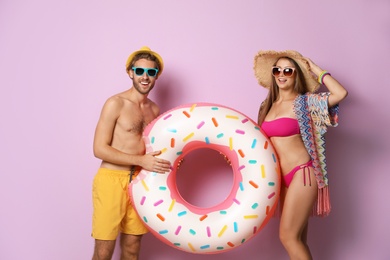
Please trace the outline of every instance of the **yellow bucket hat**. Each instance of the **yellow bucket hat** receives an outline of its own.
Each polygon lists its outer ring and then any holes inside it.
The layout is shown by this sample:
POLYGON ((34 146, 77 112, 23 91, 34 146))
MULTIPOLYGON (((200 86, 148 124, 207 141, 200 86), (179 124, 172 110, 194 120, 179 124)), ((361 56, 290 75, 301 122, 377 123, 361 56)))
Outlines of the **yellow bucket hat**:
POLYGON ((139 50, 132 53, 128 58, 126 64, 126 69, 127 73, 129 71, 128 68, 135 56, 136 55, 140 53, 149 53, 155 56, 159 62, 160 63, 160 67, 158 71, 158 75, 160 75, 162 73, 164 66, 163 60, 161 56, 157 53, 153 51, 148 47, 146 46, 144 46, 139 49, 139 50))

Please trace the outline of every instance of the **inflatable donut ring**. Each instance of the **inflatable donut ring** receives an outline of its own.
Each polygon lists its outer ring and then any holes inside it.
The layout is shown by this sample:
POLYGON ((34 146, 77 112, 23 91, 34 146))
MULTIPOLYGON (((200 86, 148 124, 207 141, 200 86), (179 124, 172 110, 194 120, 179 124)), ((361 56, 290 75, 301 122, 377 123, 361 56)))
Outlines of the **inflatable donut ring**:
POLYGON ((170 161, 173 165, 170 173, 162 174, 142 170, 129 186, 129 191, 133 205, 145 225, 158 239, 175 248, 192 253, 203 254, 224 252, 235 248, 254 236, 261 230, 271 217, 276 207, 279 198, 280 184, 279 164, 272 145, 259 128, 251 119, 241 113, 230 108, 215 104, 200 103, 180 106, 161 115, 148 125, 143 133, 147 152, 161 150, 159 157, 170 161), (210 208, 201 208, 190 204, 183 199, 179 193, 176 184, 176 172, 178 163, 190 152, 201 148, 209 148, 218 151, 226 156, 231 163, 233 174, 233 184, 230 193, 224 201, 210 208))

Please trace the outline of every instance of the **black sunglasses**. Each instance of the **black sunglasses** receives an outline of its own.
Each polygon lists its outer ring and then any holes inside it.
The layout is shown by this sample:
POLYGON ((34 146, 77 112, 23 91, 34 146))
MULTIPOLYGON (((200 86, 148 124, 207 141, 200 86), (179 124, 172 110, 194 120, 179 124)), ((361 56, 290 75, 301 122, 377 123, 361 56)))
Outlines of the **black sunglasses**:
POLYGON ((273 67, 272 68, 272 75, 276 77, 280 75, 283 71, 283 75, 287 77, 291 77, 293 74, 295 69, 293 68, 286 68, 282 69, 281 67, 275 67, 277 66, 273 67))
POLYGON ((132 69, 135 73, 137 76, 141 76, 146 72, 148 76, 153 77, 155 77, 157 75, 158 71, 158 69, 154 68, 148 68, 136 67, 132 67, 132 69))

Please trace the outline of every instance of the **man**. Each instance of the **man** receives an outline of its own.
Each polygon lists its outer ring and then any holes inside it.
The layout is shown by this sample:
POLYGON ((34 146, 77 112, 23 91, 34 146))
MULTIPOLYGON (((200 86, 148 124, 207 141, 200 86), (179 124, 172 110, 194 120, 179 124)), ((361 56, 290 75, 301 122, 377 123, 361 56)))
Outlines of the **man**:
POLYGON ((152 101, 148 97, 149 92, 153 89, 156 81, 163 71, 163 61, 160 55, 143 46, 141 49, 131 54, 126 62, 126 70, 132 81, 132 88, 109 98, 104 105, 96 128, 93 147, 94 155, 102 161, 93 183, 93 207, 94 205, 92 236, 95 240, 95 247, 93 259, 111 259, 114 251, 117 236, 121 232, 121 239, 120 243, 122 252, 121 259, 138 259, 142 235, 147 231, 131 204, 128 192, 128 185, 141 168, 158 173, 164 173, 170 171, 170 162, 156 157, 162 152, 156 151, 145 155, 145 145, 142 138, 143 128, 159 115, 159 107, 152 101))

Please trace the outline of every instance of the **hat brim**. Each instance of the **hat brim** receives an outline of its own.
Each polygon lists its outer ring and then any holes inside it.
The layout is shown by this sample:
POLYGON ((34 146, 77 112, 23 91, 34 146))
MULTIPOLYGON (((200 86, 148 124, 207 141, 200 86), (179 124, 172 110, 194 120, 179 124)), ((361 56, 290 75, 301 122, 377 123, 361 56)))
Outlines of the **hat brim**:
POLYGON ((314 92, 318 89, 320 85, 317 80, 315 76, 311 72, 310 67, 308 62, 299 52, 292 50, 279 51, 269 50, 262 50, 257 53, 254 59, 254 67, 255 75, 260 85, 266 88, 270 88, 273 84, 271 70, 272 66, 276 63, 278 59, 284 57, 288 57, 296 61, 300 67, 304 75, 307 86, 310 92, 314 92))
POLYGON ((145 46, 140 49, 141 50, 136 51, 129 55, 129 56, 126 63, 126 70, 128 73, 129 69, 128 70, 129 66, 136 55, 142 53, 148 53, 154 55, 158 60, 160 64, 160 67, 158 71, 158 75, 160 75, 162 72, 164 68, 164 65, 162 57, 157 53, 153 51, 148 47, 145 46))

